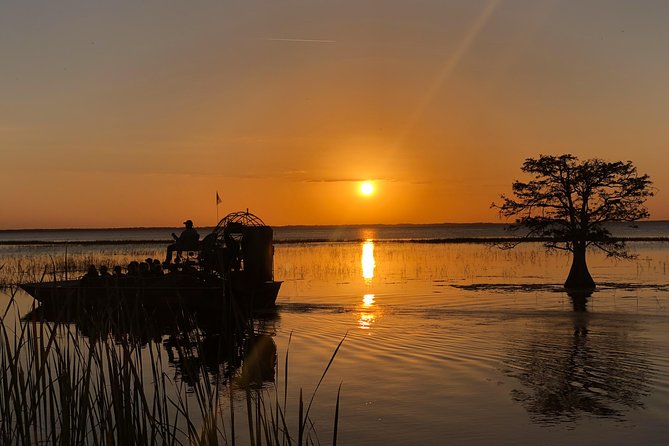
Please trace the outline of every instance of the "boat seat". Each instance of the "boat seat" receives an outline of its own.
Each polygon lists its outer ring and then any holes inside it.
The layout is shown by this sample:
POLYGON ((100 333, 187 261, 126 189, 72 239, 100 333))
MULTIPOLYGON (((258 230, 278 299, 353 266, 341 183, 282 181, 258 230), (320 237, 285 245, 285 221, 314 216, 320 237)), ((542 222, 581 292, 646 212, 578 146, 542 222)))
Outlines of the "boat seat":
POLYGON ((198 260, 200 251, 194 250, 188 250, 183 252, 182 251, 183 260, 186 261, 190 261, 197 262, 198 260))
POLYGON ((177 252, 180 257, 182 262, 186 262, 192 264, 198 264, 200 255, 202 248, 201 242, 197 242, 193 243, 189 243, 186 245, 182 245, 177 248, 177 252))

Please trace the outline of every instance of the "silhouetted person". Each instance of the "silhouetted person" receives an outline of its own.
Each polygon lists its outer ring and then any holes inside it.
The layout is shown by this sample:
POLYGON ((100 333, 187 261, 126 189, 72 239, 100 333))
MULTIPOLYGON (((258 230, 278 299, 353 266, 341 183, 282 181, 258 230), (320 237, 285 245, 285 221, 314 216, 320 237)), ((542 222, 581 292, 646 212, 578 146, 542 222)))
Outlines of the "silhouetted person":
POLYGON ((238 271, 241 269, 240 246, 239 242, 233 237, 228 233, 224 234, 225 247, 223 253, 224 265, 225 271, 238 271))
POLYGON ((84 275, 81 280, 82 284, 87 285, 93 285, 99 282, 100 276, 99 276, 97 268, 93 265, 89 265, 87 271, 84 275))
POLYGON ((122 268, 120 265, 116 265, 113 269, 113 277, 115 278, 119 278, 124 276, 123 271, 122 273, 122 268))
POLYGON ((99 274, 97 269, 94 265, 90 264, 85 275, 85 277, 99 277, 99 274))
POLYGON ((203 266, 206 271, 209 271, 213 269, 224 270, 219 266, 217 269, 217 259, 218 251, 216 246, 218 234, 213 232, 204 237, 201 243, 201 250, 199 258, 199 262, 201 266, 203 266))
POLYGON ((127 276, 132 277, 138 277, 139 275, 139 263, 136 261, 132 261, 128 264, 127 269, 127 276))
POLYGON ((161 264, 159 260, 155 259, 154 258, 152 264, 150 264, 150 269, 152 277, 153 276, 159 277, 163 275, 163 269, 161 264))
POLYGON ((113 276, 108 272, 108 267, 105 265, 101 265, 99 269, 100 276, 103 278, 109 278, 113 276))
POLYGON ((122 284, 123 279, 125 276, 120 265, 115 265, 113 269, 113 271, 112 276, 114 285, 118 286, 122 284))
POLYGON ((99 268, 100 280, 105 286, 110 284, 108 283, 110 283, 112 279, 112 275, 109 273, 108 268, 106 265, 101 265, 99 268))
POLYGON ((193 223, 191 220, 187 220, 182 224, 186 225, 184 230, 178 237, 174 232, 171 236, 175 239, 175 243, 168 245, 165 264, 170 264, 172 259, 172 254, 176 249, 177 253, 177 258, 180 258, 181 252, 191 250, 199 250, 199 234, 193 227, 193 223))
POLYGON ((141 262, 140 264, 139 262, 139 275, 144 278, 149 277, 150 275, 150 266, 149 264, 145 262, 141 262))

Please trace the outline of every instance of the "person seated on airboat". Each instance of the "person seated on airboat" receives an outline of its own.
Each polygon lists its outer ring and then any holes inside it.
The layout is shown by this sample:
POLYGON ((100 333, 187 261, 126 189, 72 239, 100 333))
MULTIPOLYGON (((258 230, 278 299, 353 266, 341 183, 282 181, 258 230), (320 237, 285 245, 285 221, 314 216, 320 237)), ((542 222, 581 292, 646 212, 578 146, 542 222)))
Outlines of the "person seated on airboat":
POLYGON ((187 220, 183 223, 186 227, 178 237, 174 232, 171 236, 175 239, 175 243, 168 245, 166 256, 165 265, 169 265, 172 260, 172 252, 177 251, 176 258, 180 259, 182 251, 199 251, 200 247, 198 232, 194 229, 192 220, 187 220))

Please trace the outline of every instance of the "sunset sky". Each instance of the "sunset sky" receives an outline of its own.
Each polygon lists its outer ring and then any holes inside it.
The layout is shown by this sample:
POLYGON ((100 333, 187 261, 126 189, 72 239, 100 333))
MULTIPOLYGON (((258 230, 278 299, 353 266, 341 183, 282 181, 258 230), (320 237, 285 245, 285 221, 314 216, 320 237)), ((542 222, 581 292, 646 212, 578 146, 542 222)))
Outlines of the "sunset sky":
POLYGON ((653 219, 669 218, 669 2, 646 0, 534 0, 168 1, 1 1, 0 15, 0 228, 179 226, 188 217, 199 227, 216 223, 215 191, 221 195, 220 215, 248 208, 272 225, 303 224, 490 222, 500 221, 490 205, 520 176, 523 159, 544 154, 572 153, 584 159, 631 160, 652 179, 659 193, 647 203, 653 219), (366 196, 359 191, 362 180, 373 180, 374 192, 366 196))

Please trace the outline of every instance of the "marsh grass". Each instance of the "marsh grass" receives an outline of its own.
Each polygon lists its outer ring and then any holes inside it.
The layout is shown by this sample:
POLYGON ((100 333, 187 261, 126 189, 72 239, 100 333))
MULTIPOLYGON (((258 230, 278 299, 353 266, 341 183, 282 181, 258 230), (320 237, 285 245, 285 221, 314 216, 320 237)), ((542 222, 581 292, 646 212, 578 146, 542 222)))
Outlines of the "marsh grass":
POLYGON ((99 247, 91 247, 83 245, 40 245, 38 246, 8 246, 0 247, 0 289, 5 289, 14 284, 36 282, 47 280, 62 280, 80 277, 91 264, 97 267, 104 265, 111 269, 115 264, 124 267, 131 261, 135 260, 140 261, 148 257, 163 259, 166 252, 163 247, 147 245, 130 249, 121 249, 115 246, 99 247))
MULTIPOLYGON (((552 282, 564 280, 571 260, 568 254, 559 252, 547 255, 541 243, 525 243, 513 250, 503 250, 491 243, 436 244, 375 242, 375 275, 387 281, 403 282, 419 280, 442 280, 446 278, 456 282, 482 282, 502 279, 509 282, 523 282, 545 277, 552 282)), ((92 246, 75 244, 60 245, 0 246, 0 289, 19 283, 80 277, 90 265, 105 265, 110 269, 115 265, 125 266, 132 260, 142 260, 148 257, 163 259, 165 254, 164 246, 159 244, 122 247, 111 245, 92 246)), ((288 282, 287 287, 297 283, 343 283, 362 275, 360 259, 363 243, 341 243, 301 244, 278 244, 275 254, 275 277, 288 282)), ((654 280, 659 276, 666 277, 668 260, 664 251, 653 252, 654 243, 630 243, 630 249, 643 255, 635 261, 615 261, 595 252, 589 253, 588 262, 593 271, 617 271, 632 272, 642 280, 654 280), (647 253, 653 254, 653 260, 647 258, 647 253)))
MULTIPOLYGON (((14 289, 0 325, 0 444, 117 445, 217 445, 221 444, 282 445, 320 444, 309 414, 315 397, 343 342, 337 346, 310 398, 306 401, 300 388, 297 407, 288 407, 288 349, 284 361, 283 385, 276 380, 263 381, 262 363, 268 361, 265 353, 243 352, 242 344, 248 337, 237 329, 243 322, 230 323, 234 327, 218 338, 215 353, 224 355, 222 370, 212 370, 211 362, 203 360, 213 350, 195 321, 191 319, 186 335, 172 338, 173 357, 178 358, 180 376, 173 375, 175 363, 166 363, 163 342, 146 341, 126 327, 138 325, 138 321, 95 315, 89 319, 94 329, 88 328, 88 336, 82 336, 76 324, 44 321, 36 317, 21 321, 14 303, 14 289), (247 407, 245 413, 235 407, 240 401, 247 407), (246 430, 238 427, 246 417, 246 430), (240 360, 236 359, 240 352, 246 353, 240 360)), ((334 416, 332 442, 336 445, 339 414, 339 391, 334 416)), ((276 367, 276 346, 268 355, 273 376, 276 367)), ((149 324, 150 317, 140 320, 149 324)))

